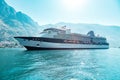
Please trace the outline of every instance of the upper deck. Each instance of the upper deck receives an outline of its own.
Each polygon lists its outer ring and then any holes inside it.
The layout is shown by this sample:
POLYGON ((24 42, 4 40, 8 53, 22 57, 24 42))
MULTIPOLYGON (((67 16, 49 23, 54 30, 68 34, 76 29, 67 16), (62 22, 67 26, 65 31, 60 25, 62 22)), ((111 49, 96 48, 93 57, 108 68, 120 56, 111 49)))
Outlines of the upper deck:
POLYGON ((50 38, 60 39, 73 40, 78 40, 84 43, 107 43, 106 38, 105 37, 95 36, 94 31, 89 31, 85 36, 85 34, 71 33, 71 30, 63 27, 64 28, 48 28, 43 30, 42 35, 41 37, 50 38))

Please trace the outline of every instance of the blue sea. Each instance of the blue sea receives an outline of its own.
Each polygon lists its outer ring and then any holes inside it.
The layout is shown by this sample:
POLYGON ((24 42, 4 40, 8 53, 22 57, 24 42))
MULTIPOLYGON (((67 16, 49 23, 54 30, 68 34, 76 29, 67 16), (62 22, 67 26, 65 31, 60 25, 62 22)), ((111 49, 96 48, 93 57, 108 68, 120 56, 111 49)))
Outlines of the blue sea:
POLYGON ((28 51, 23 48, 15 48, 9 49, 11 48, 4 48, 6 49, 1 48, 0 51, 0 80, 120 80, 120 48, 101 49, 83 50, 56 50, 34 51, 28 51))

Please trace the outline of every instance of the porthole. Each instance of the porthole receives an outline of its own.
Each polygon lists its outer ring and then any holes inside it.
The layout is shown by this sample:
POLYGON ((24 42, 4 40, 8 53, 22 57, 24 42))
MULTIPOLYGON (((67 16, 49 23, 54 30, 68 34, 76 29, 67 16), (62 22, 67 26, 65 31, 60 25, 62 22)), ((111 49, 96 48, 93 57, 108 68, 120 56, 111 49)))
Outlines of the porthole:
POLYGON ((37 46, 40 46, 40 44, 37 44, 37 46))

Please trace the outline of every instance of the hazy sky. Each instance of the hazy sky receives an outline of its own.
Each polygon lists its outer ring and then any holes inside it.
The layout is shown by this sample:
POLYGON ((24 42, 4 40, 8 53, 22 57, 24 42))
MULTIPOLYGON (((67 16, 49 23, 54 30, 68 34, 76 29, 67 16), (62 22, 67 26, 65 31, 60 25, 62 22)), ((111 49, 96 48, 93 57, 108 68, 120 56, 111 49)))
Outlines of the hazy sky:
POLYGON ((60 22, 64 22, 81 23, 86 23, 97 24, 114 25, 120 25, 120 0, 5 0, 10 6, 14 7, 16 11, 22 11, 22 12, 27 14, 28 15, 37 22, 41 25, 44 24, 48 24, 60 22))

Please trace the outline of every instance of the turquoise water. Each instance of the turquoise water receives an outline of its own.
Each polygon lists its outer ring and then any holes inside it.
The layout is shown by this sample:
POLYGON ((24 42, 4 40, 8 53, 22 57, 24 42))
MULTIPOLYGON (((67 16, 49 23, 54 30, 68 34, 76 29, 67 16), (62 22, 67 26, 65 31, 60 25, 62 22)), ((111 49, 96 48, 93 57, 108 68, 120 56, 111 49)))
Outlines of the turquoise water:
POLYGON ((23 49, 0 49, 0 80, 120 80, 120 49, 118 48, 109 48, 111 49, 95 50, 58 50, 52 51, 54 50, 48 51, 27 51, 23 49))

